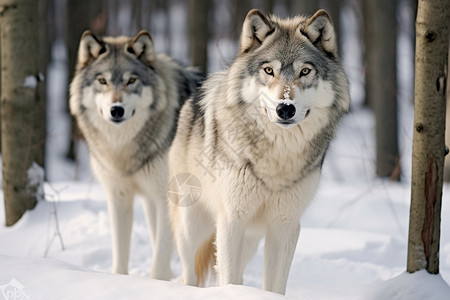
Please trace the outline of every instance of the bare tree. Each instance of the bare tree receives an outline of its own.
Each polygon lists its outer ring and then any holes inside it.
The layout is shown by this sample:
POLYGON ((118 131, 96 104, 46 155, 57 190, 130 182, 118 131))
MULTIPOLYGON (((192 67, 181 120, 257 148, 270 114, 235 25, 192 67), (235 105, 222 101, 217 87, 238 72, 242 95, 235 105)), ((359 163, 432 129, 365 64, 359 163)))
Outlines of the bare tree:
MULTIPOLYGON (((0 67, 0 99, 1 99, 1 94, 2 96, 1 89, 1 74, 2 72, 0 67)), ((1 41, 0 43, 0 65, 1 67, 1 41)), ((1 128, 0 130, 0 154, 1 152, 1 128)), ((0 105, 0 125, 1 123, 1 104, 0 105)), ((0 23, 0 34, 1 32, 1 21, 0 23)), ((1 103, 1 101, 0 102, 1 103)))
MULTIPOLYGON (((446 100, 446 124, 445 139, 445 143, 448 148, 450 145, 450 76, 447 77, 446 100)), ((449 182, 450 180, 450 155, 445 156, 444 167, 444 181, 449 182)), ((448 69, 447 74, 449 74, 450 72, 450 65, 448 65, 448 69)), ((449 56, 448 60, 450 63, 450 50, 449 52, 449 56)))
POLYGON ((39 149, 44 145, 36 143, 37 140, 45 141, 45 137, 37 135, 41 132, 37 129, 45 120, 45 116, 40 115, 41 111, 40 104, 42 100, 39 94, 42 78, 39 61, 38 27, 38 2, 34 0, 0 0, 1 37, 2 97, 1 101, 2 111, 2 121, 1 128, 2 132, 3 184, 6 219, 6 225, 12 225, 19 220, 26 210, 33 208, 37 202, 37 186, 33 185, 28 172, 34 162, 43 161, 43 152, 39 149))
POLYGON ((304 14, 309 15, 313 15, 319 8, 319 1, 313 0, 290 0, 291 2, 291 10, 292 14, 297 15, 301 14, 300 15, 304 14))
POLYGON ((165 50, 163 50, 167 53, 170 53, 171 47, 171 29, 170 8, 171 2, 169 1, 162 1, 161 7, 162 11, 164 14, 164 19, 165 23, 164 26, 165 46, 165 50))
POLYGON ((339 49, 339 52, 342 56, 342 47, 340 41, 341 36, 340 19, 340 14, 342 6, 343 5, 342 0, 325 0, 323 8, 328 11, 331 17, 333 22, 333 26, 336 33, 337 41, 339 49))
MULTIPOLYGON (((103 1, 98 0, 94 1, 86 0, 68 0, 67 7, 68 14, 67 33, 68 55, 68 63, 69 73, 68 80, 71 81, 75 73, 75 69, 77 57, 79 41, 83 32, 88 29, 101 36, 106 33, 107 17, 103 1)), ((78 138, 78 131, 76 123, 72 116, 70 140, 68 150, 67 157, 71 159, 75 159, 75 142, 78 138)))
POLYGON ((274 0, 264 0, 262 4, 262 10, 265 14, 269 14, 272 13, 274 5, 274 0))
POLYGON ((444 142, 445 120, 445 92, 446 71, 448 60, 450 8, 450 2, 446 0, 419 0, 416 22, 415 88, 415 106, 412 167, 412 184, 408 250, 407 271, 411 273, 425 268, 430 273, 435 274, 439 273, 439 256, 440 222, 445 146, 444 142))
POLYGON ((207 72, 207 65, 208 61, 207 50, 209 35, 209 27, 208 23, 209 19, 209 13, 211 5, 211 0, 189 0, 189 35, 190 53, 191 61, 193 65, 199 67, 203 72, 207 72))
POLYGON ((143 28, 142 15, 142 8, 143 8, 142 4, 142 0, 132 0, 131 3, 132 15, 132 19, 136 20, 135 21, 135 24, 137 28, 137 32, 143 28))
MULTIPOLYGON (((253 8, 250 0, 235 0, 231 1, 232 6, 231 9, 233 10, 232 19, 232 24, 231 39, 235 41, 239 41, 240 36, 242 29, 243 24, 247 14, 253 8)), ((265 12, 263 13, 267 13, 269 12, 265 12)))
MULTIPOLYGON (((39 69, 44 79, 47 78, 47 67, 50 61, 51 56, 50 53, 50 47, 51 43, 49 34, 50 34, 48 18, 48 14, 50 1, 46 0, 46 1, 40 0, 42 1, 38 1, 39 9, 38 13, 39 31, 39 69)), ((39 105, 35 108, 38 110, 37 114, 43 117, 42 122, 37 123, 35 129, 37 133, 34 137, 43 140, 35 140, 33 144, 39 144, 35 151, 43 152, 37 155, 38 159, 37 163, 45 168, 45 146, 46 142, 44 138, 47 134, 46 112, 47 104, 47 91, 46 80, 44 83, 39 85, 40 90, 39 92, 40 98, 39 105)))
POLYGON ((366 79, 366 96, 370 105, 374 110, 376 122, 376 174, 380 177, 390 177, 395 180, 399 179, 400 171, 399 164, 398 137, 397 130, 398 126, 397 118, 396 67, 396 7, 397 1, 387 0, 369 0, 363 1, 365 25, 366 79))

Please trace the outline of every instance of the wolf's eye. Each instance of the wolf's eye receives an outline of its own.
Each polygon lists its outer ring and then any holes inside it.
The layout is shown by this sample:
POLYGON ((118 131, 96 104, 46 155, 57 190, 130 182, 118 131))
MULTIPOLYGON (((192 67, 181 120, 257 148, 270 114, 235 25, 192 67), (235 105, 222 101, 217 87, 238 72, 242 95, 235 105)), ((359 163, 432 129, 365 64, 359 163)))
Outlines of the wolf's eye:
POLYGON ((99 83, 103 85, 106 85, 107 83, 106 79, 102 78, 98 78, 99 83))
POLYGON ((309 68, 303 68, 300 73, 300 77, 308 75, 311 71, 311 69, 309 68))
POLYGON ((274 76, 274 73, 272 68, 271 67, 268 67, 264 68, 264 70, 266 73, 267 74, 273 76, 274 76))
POLYGON ((128 85, 132 84, 136 82, 136 77, 130 77, 127 83, 127 85, 128 85))

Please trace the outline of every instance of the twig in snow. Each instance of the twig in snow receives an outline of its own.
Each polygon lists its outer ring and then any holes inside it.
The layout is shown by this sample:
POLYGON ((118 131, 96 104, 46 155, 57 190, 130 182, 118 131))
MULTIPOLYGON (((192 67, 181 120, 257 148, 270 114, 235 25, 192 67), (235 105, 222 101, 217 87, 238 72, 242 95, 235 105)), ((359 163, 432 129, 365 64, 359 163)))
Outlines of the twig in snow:
POLYGON ((58 237, 60 242, 61 248, 64 252, 65 248, 62 235, 60 229, 59 225, 58 212, 56 202, 60 201, 60 191, 57 190, 49 183, 50 188, 54 191, 53 197, 54 197, 53 201, 51 201, 52 205, 52 210, 51 215, 53 216, 55 223, 55 230, 52 236, 50 241, 47 244, 46 251, 45 249, 44 257, 47 257, 49 251, 51 246, 52 245, 55 238, 58 237))

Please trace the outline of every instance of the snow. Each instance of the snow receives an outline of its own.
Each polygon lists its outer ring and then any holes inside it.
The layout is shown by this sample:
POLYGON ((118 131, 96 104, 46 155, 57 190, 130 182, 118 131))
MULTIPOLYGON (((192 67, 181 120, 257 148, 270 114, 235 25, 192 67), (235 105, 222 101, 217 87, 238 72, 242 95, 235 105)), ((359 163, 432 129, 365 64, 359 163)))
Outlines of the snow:
POLYGON ((386 281, 378 285, 368 289, 365 299, 369 300, 386 299, 406 300, 413 299, 422 299, 433 300, 448 299, 450 292, 450 288, 440 275, 430 275, 424 270, 412 274, 404 273, 392 279, 386 281), (428 288, 423 288, 425 286, 428 288))
MULTIPOLYGON (((385 300, 394 299, 450 299, 450 201, 449 186, 445 185, 443 194, 440 254, 440 275, 431 275, 424 271, 409 274, 405 272, 406 266, 410 192, 412 122, 411 79, 411 69, 406 58, 401 61, 401 84, 399 94, 402 182, 396 183, 374 177, 374 118, 370 111, 362 107, 364 71, 360 64, 361 52, 357 46, 343 53, 344 63, 352 84, 351 92, 353 101, 350 113, 345 117, 325 160, 322 179, 317 195, 302 219, 300 237, 291 268, 285 297, 261 290, 263 267, 263 241, 244 272, 244 286, 232 286, 199 288, 181 285, 179 279, 181 264, 175 252, 171 264, 176 277, 167 282, 148 278, 152 255, 148 231, 139 201, 134 206, 135 217, 131 247, 130 272, 128 276, 111 274, 111 239, 105 193, 90 172, 86 146, 82 143, 77 143, 78 160, 76 164, 65 159, 70 119, 66 116, 67 106, 64 100, 67 90, 65 62, 67 58, 63 43, 59 41, 54 45, 53 59, 48 72, 49 95, 48 131, 46 177, 48 182, 44 183, 44 200, 39 201, 35 209, 26 213, 15 226, 5 227, 3 195, 0 191, 0 299, 243 299, 381 299, 385 300)), ((213 69, 222 69, 236 49, 234 43, 224 38, 210 43, 209 47, 214 58, 213 69)), ((43 181, 41 168, 31 168, 29 174, 39 182, 43 181)), ((356 27, 356 17, 348 12, 347 32, 356 27)), ((175 5, 170 14, 182 17, 182 7, 175 5)), ((407 57, 412 55, 403 41, 401 50, 407 57)), ((356 41, 345 40, 341 43, 354 45, 356 41)), ((175 56, 184 57, 186 53, 179 51, 175 56)))
POLYGON ((43 200, 45 199, 43 187, 45 170, 44 172, 44 170, 40 165, 35 162, 33 162, 27 171, 28 185, 28 189, 30 189, 36 192, 39 200, 43 200))
POLYGON ((35 89, 39 81, 44 81, 44 77, 42 73, 39 73, 38 76, 34 75, 29 75, 26 77, 25 78, 23 83, 23 87, 35 89))
POLYGON ((23 87, 35 89, 38 83, 37 77, 33 75, 30 75, 25 78, 23 83, 23 87))
MULTIPOLYGON (((120 299, 179 299, 182 295, 182 299, 266 299, 270 300, 283 299, 282 296, 266 292, 250 287, 232 285, 202 289, 170 282, 151 280, 140 277, 98 273, 76 267, 63 262, 45 259, 21 259, 9 257, 3 257, 0 261, 0 270, 10 270, 10 276, 21 277, 20 281, 15 279, 16 283, 24 286, 31 299, 45 299, 49 300, 56 299, 107 299, 111 300, 120 299)), ((0 273, 0 281, 4 277, 0 273)))
MULTIPOLYGON (((10 228, 0 227, 0 285, 8 284, 13 278, 25 286, 32 299, 79 299, 83 293, 90 299, 120 299, 127 298, 140 299, 151 295, 156 299, 282 299, 277 295, 260 290, 262 280, 263 242, 245 271, 244 281, 245 287, 235 286, 201 288, 187 287, 179 284, 179 277, 175 277, 170 283, 148 279, 152 253, 144 216, 137 201, 134 210, 135 215, 130 262, 130 276, 108 274, 111 264, 111 240, 104 191, 96 182, 60 181, 45 184, 46 201, 40 201, 35 209, 24 216, 17 224, 10 228), (59 234, 55 218, 59 220, 59 234)), ((302 220, 302 230, 289 277, 286 299, 425 299, 422 293, 432 293, 434 299, 450 299, 450 289, 447 283, 450 273, 450 239, 448 230, 450 210, 445 189, 444 193, 441 247, 441 276, 430 275, 425 272, 405 274, 409 200, 409 187, 408 183, 371 182, 369 187, 362 184, 338 183, 325 175, 319 193, 302 220)), ((174 254, 172 262, 174 273, 179 276, 181 268, 178 258, 174 254)), ((4 203, 0 198, 0 212, 4 203)), ((4 223, 3 213, 0 222, 4 223)))

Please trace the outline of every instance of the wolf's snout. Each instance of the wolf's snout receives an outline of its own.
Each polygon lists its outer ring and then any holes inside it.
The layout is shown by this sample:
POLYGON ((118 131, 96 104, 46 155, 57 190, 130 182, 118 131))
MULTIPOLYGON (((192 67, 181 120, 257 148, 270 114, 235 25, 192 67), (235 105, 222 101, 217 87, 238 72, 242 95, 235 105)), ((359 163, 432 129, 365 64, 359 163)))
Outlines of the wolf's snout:
POLYGON ((123 117, 125 112, 124 108, 120 106, 112 106, 110 112, 111 116, 115 119, 119 119, 123 117))
POLYGON ((293 118, 296 112, 296 109, 294 105, 290 104, 281 103, 276 106, 276 112, 279 117, 284 120, 287 120, 293 118))

